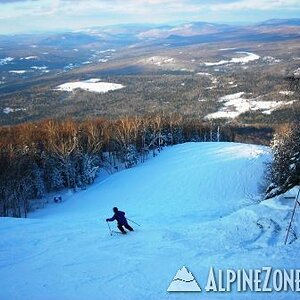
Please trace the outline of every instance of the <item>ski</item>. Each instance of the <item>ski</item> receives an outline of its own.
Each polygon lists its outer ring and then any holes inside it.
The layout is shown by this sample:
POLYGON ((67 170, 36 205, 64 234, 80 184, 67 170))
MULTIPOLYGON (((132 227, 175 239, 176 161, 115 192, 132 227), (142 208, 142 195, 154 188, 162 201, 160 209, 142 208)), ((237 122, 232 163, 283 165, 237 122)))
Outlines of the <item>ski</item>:
POLYGON ((121 232, 112 230, 111 232, 113 233, 122 234, 121 232))
MULTIPOLYGON (((118 231, 112 230, 111 229, 111 233, 115 233, 123 235, 125 235, 125 234, 121 234, 123 233, 118 231)), ((126 231, 126 234, 127 234, 132 231, 126 231)))

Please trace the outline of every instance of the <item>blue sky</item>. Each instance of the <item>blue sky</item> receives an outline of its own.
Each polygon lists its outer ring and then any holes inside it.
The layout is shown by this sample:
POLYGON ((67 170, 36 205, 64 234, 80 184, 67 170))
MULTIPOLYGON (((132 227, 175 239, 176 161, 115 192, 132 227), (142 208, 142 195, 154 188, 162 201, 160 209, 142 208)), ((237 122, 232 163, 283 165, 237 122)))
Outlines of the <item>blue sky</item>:
POLYGON ((222 23, 252 23, 273 18, 293 18, 300 17, 300 0, 51 0, 0 0, 0 34, 23 32, 75 29, 86 27, 130 23, 179 23, 197 21, 204 21, 222 23))

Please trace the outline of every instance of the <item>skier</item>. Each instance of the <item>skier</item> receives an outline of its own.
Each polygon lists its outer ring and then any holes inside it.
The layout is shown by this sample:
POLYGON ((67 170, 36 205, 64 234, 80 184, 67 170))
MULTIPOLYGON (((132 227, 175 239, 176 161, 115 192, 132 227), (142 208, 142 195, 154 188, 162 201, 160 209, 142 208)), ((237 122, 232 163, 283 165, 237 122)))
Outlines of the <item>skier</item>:
POLYGON ((112 222, 115 220, 117 220, 118 224, 117 226, 119 230, 120 230, 122 234, 126 234, 126 232, 123 227, 123 226, 130 231, 133 231, 133 228, 129 225, 125 216, 125 212, 121 211, 119 211, 117 207, 114 207, 113 210, 114 214, 112 218, 108 218, 107 217, 106 222, 112 222))

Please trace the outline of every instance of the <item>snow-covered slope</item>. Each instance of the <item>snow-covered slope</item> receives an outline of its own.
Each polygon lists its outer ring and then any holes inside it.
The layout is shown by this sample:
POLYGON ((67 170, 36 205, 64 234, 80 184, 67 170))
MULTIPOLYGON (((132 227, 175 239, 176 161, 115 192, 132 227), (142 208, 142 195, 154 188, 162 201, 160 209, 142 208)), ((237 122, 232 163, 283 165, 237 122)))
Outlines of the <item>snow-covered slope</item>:
MULTIPOLYGON (((289 207, 272 200, 269 205, 255 203, 259 198, 259 189, 264 169, 264 162, 269 159, 268 149, 260 146, 228 143, 188 143, 166 149, 158 156, 137 167, 116 174, 82 192, 72 195, 62 204, 53 205, 31 214, 29 219, 0 218, 0 299, 11 299, 175 299, 228 299, 228 294, 186 294, 168 293, 167 289, 178 270, 184 265, 190 269, 203 290, 210 267, 221 268, 259 268, 266 266, 292 268, 297 266, 299 243, 284 247, 283 240, 289 207), (116 234, 110 237, 105 219, 111 217, 113 205, 126 211, 127 217, 141 223, 141 228, 133 224, 136 231, 125 236, 116 234)), ((253 295, 237 294, 233 299, 253 299, 253 295)), ((287 294, 278 293, 271 296, 275 299, 286 299, 287 294)), ((265 294, 255 294, 255 299, 267 299, 265 294)), ((297 294, 291 294, 288 299, 296 299, 297 294)))

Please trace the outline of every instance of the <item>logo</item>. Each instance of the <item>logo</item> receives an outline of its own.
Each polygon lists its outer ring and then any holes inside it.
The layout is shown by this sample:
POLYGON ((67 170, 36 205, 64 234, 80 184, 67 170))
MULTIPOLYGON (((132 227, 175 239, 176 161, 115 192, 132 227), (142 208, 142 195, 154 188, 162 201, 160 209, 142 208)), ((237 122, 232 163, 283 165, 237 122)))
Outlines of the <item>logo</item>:
POLYGON ((169 292, 199 292, 202 290, 201 289, 193 275, 184 265, 182 268, 178 270, 170 285, 167 290, 169 292))
MULTIPOLYGON (((241 269, 235 270, 231 269, 223 270, 215 270, 212 266, 208 273, 206 284, 202 285, 204 288, 204 292, 229 292, 233 291, 238 292, 288 292, 286 291, 295 292, 300 292, 300 269, 292 269, 288 270, 284 269, 274 269, 271 267, 263 267, 260 269, 241 269)), ((167 290, 169 292, 201 292, 201 289, 193 274, 184 266, 178 270, 167 290)))

